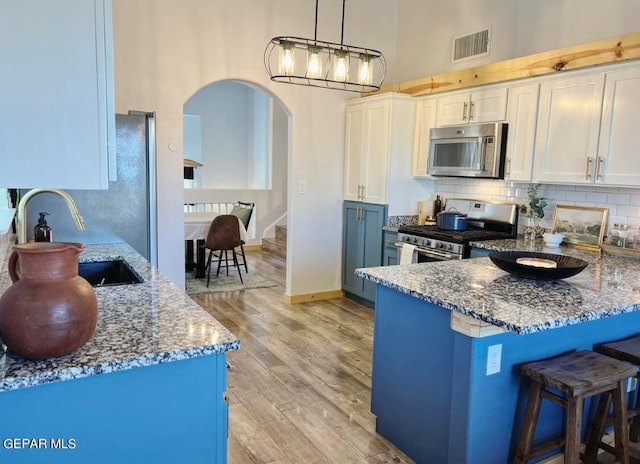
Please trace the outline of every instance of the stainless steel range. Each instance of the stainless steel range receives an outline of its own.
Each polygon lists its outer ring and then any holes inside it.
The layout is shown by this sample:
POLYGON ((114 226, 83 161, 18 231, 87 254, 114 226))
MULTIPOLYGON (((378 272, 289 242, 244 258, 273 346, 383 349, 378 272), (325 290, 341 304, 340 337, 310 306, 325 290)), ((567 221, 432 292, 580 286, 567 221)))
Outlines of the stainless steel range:
POLYGON ((471 248, 468 244, 472 241, 515 238, 517 233, 518 209, 517 204, 492 202, 467 199, 448 199, 446 207, 447 211, 457 211, 467 215, 467 229, 463 231, 457 231, 440 229, 435 225, 420 225, 400 226, 398 230, 398 262, 400 262, 400 253, 404 243, 415 246, 415 254, 417 262, 425 262, 469 258, 471 248))

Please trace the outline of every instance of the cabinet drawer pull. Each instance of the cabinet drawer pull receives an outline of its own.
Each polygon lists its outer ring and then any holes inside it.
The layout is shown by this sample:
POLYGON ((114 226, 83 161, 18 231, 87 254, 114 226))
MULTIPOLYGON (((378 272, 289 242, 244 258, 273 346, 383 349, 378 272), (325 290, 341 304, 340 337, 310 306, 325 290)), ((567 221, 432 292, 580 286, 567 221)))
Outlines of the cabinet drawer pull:
POLYGON ((508 178, 510 177, 511 163, 511 158, 507 158, 506 163, 506 170, 505 177, 508 178))
POLYGON ((469 107, 469 120, 470 122, 473 118, 474 103, 475 102, 471 101, 469 107))
POLYGON ((462 120, 465 121, 467 120, 467 115, 468 103, 466 102, 464 102, 463 107, 463 113, 462 120))
POLYGON ((588 180, 592 178, 591 173, 592 169, 593 159, 592 157, 587 157, 587 162, 586 167, 585 178, 588 180))
POLYGON ((362 185, 362 190, 361 199, 364 199, 366 195, 366 186, 364 185, 362 185))

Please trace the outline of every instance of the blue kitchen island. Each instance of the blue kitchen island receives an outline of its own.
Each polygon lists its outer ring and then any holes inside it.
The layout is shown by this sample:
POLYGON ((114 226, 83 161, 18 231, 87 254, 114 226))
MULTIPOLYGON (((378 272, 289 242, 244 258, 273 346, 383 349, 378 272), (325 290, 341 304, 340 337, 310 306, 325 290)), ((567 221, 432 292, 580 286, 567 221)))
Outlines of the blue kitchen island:
MULTIPOLYGON (((80 256, 80 261, 95 261, 123 259, 142 277, 144 283, 95 288, 98 301, 98 321, 95 334, 87 344, 75 352, 59 358, 31 361, 9 353, 0 356, 0 460, 3 464, 56 463, 74 464, 97 463, 226 463, 228 410, 226 395, 226 352, 239 349, 239 340, 125 243, 108 245, 89 245, 80 256)), ((0 293, 11 284, 4 267, 0 273, 0 293)))
MULTIPOLYGON (((500 270, 487 258, 362 269, 355 272, 377 283, 374 334, 371 411, 377 416, 376 430, 418 463, 481 464, 508 463, 513 458, 523 415, 528 384, 522 384, 518 365, 579 349, 592 349, 595 343, 610 341, 640 333, 640 263, 633 260, 564 249, 562 253, 578 255, 591 263, 582 273, 564 281, 540 281, 517 278, 500 270)), ((557 406, 544 401, 535 440, 547 439, 562 433, 562 413, 557 406)), ((586 414, 593 414, 592 407, 586 407, 586 414)))

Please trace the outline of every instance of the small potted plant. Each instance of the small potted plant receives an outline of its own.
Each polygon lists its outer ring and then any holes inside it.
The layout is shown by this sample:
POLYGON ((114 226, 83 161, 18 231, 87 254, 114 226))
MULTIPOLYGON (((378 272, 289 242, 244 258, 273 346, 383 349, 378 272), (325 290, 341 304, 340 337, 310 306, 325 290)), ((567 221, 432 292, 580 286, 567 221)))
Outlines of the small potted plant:
POLYGON ((544 207, 548 205, 546 198, 538 196, 539 184, 530 184, 527 191, 528 193, 528 203, 520 205, 520 213, 525 215, 528 219, 528 225, 525 231, 525 237, 532 239, 541 238, 544 231, 540 224, 541 220, 544 216, 544 207))

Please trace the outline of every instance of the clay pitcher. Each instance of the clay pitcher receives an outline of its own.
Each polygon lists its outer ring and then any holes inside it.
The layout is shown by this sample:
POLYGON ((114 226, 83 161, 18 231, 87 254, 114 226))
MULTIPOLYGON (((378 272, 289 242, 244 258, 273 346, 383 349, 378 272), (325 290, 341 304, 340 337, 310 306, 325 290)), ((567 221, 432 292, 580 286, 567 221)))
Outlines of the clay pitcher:
POLYGON ((14 245, 14 250, 9 259, 8 270, 13 283, 0 298, 0 338, 7 346, 10 352, 31 359, 41 359, 60 356, 70 353, 84 345, 94 334, 97 321, 97 300, 94 290, 88 282, 78 275, 78 256, 84 248, 84 244, 56 242, 40 242, 14 245))

